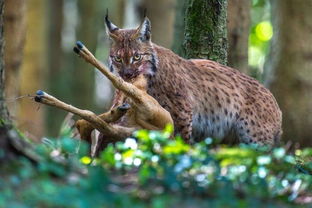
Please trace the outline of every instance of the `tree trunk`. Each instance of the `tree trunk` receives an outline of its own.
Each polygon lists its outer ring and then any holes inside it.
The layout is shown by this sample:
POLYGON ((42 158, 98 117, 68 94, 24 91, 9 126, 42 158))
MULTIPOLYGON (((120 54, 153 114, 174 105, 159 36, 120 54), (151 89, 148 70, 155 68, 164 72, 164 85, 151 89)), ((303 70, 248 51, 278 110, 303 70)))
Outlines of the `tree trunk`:
MULTIPOLYGON (((5 93, 6 97, 11 99, 15 98, 19 96, 19 82, 20 84, 19 73, 21 64, 23 56, 23 51, 25 39, 26 25, 25 14, 26 8, 26 4, 25 0, 5 0, 4 24, 5 30, 4 28, 5 48, 5 52, 4 54, 6 70, 5 79, 5 93)), ((18 101, 12 101, 8 107, 10 114, 14 119, 18 106, 18 101)))
POLYGON ((175 18, 174 29, 174 37, 172 46, 172 50, 177 54, 183 57, 185 57, 184 51, 183 48, 184 35, 185 27, 185 16, 186 6, 187 0, 178 0, 176 3, 176 8, 175 12, 176 12, 175 18))
POLYGON ((4 81, 5 76, 4 61, 4 0, 0 0, 0 120, 0 152, 1 150, 0 160, 1 164, 9 159, 9 160, 14 158, 14 154, 11 153, 11 149, 10 140, 8 137, 8 129, 11 124, 9 117, 8 111, 6 105, 4 101, 5 85, 4 81))
POLYGON ((223 64, 227 64, 227 32, 226 28, 227 8, 227 0, 188 0, 187 5, 185 24, 185 33, 184 50, 186 58, 198 58, 209 59, 223 64))
POLYGON ((12 127, 7 108, 4 101, 4 93, 5 89, 4 78, 5 71, 4 64, 4 9, 4 0, 0 0, 0 153, 1 151, 0 158, 0 164, 9 163, 17 158, 17 155, 23 155, 29 158, 34 161, 40 160, 39 156, 33 152, 33 147, 28 143, 24 141, 13 127, 12 127))
POLYGON ((312 40, 311 32, 312 24, 311 20, 312 18, 312 1, 284 0, 272 0, 272 19, 274 31, 270 55, 270 59, 266 71, 266 80, 276 98, 283 113, 283 128, 284 132, 283 136, 286 141, 290 140, 294 142, 298 142, 302 145, 308 146, 312 146, 312 133, 311 129, 312 125, 312 40))
MULTIPOLYGON (((63 12, 64 0, 54 0, 48 2, 48 40, 48 58, 47 56, 48 67, 47 78, 48 76, 47 84, 48 92, 58 97, 63 100, 66 99, 71 92, 68 86, 68 82, 69 76, 66 68, 64 67, 63 60, 64 53, 62 49, 62 43, 63 17, 63 12)), ((56 136, 61 124, 65 117, 65 113, 61 111, 57 111, 52 108, 46 108, 46 127, 48 135, 56 136)))
MULTIPOLYGON (((65 100, 82 108, 89 109, 94 108, 95 99, 94 95, 95 83, 95 70, 89 65, 77 58, 72 51, 75 41, 80 40, 88 45, 92 52, 95 52, 97 44, 99 29, 104 26, 103 22, 104 12, 101 5, 102 1, 98 0, 89 1, 87 0, 81 0, 70 3, 63 0, 54 0, 49 3, 49 22, 50 26, 49 35, 49 73, 50 77, 49 84, 49 92, 63 100, 65 100), (66 48, 63 52, 61 45, 62 45, 62 33, 69 25, 66 24, 72 24, 70 26, 72 30, 65 30, 67 31, 64 37, 68 36, 67 39, 75 39, 72 41, 67 41, 65 44, 66 48), (73 8, 64 15, 64 11, 63 7, 69 5, 73 8), (78 15, 78 20, 69 19, 76 14, 78 15), (77 22, 77 27, 73 26, 77 22)), ((47 109, 47 124, 48 135, 53 136, 57 136, 61 125, 65 117, 65 112, 59 111, 55 111, 55 109, 47 109)))
POLYGON ((250 18, 251 0, 228 0, 228 22, 227 26, 228 32, 228 41, 229 45, 228 52, 228 65, 232 67, 237 69, 246 74, 248 73, 248 43, 250 24, 250 18))
POLYGON ((4 73, 4 32, 4 0, 0 0, 0 112, 1 126, 5 123, 9 121, 9 116, 6 105, 4 99, 4 91, 5 87, 4 78, 5 74, 4 73))
MULTIPOLYGON (((46 26, 45 17, 45 6, 46 0, 28 0, 26 17, 27 23, 26 41, 24 53, 24 58, 20 74, 21 80, 20 85, 20 89, 21 95, 34 94, 38 89, 42 88, 44 82, 45 64, 45 55, 46 51, 45 46, 45 24, 46 26)), ((43 110, 38 110, 38 106, 34 105, 35 104, 27 99, 22 99, 20 102, 20 107, 18 117, 18 128, 25 132, 29 132, 32 136, 33 134, 37 139, 43 136, 44 127, 44 123, 43 110)))
MULTIPOLYGON (((73 63, 74 68, 73 75, 73 83, 72 90, 73 102, 83 108, 92 109, 95 100, 94 96, 95 70, 91 66, 84 62, 73 56, 73 63)), ((96 48, 99 28, 103 25, 103 21, 100 17, 96 1, 80 0, 78 3, 78 8, 80 19, 78 23, 77 34, 77 40, 81 40, 82 42, 86 43, 90 51, 94 53, 96 48)))

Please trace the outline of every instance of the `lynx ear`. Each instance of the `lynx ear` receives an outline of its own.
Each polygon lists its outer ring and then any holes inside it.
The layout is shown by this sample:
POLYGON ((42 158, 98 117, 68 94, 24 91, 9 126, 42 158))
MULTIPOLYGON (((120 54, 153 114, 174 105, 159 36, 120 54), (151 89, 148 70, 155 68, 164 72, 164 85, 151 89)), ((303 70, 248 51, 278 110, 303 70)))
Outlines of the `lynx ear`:
POLYGON ((108 18, 108 11, 105 17, 105 21, 106 31, 109 37, 115 40, 118 40, 118 36, 115 34, 113 33, 118 30, 119 30, 119 28, 111 22, 108 18))
POLYGON ((137 29, 137 30, 136 34, 139 39, 144 42, 152 40, 151 39, 151 25, 150 20, 146 17, 145 17, 143 22, 141 24, 137 29))

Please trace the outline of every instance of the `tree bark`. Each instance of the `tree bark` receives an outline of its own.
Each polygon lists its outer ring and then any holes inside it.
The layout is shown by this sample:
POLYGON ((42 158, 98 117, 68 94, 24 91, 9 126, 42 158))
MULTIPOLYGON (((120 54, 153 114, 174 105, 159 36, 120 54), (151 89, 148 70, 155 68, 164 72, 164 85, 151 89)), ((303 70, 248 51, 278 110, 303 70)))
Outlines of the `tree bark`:
POLYGON ((227 0, 188 0, 187 5, 185 24, 185 40, 183 45, 186 58, 198 58, 209 59, 223 64, 227 64, 227 31, 226 27, 227 9, 227 0))
POLYGON ((227 26, 228 32, 228 41, 229 45, 228 50, 228 65, 232 67, 237 69, 246 74, 248 73, 248 43, 250 24, 250 18, 251 0, 228 0, 228 22, 227 26))
POLYGON ((5 74, 4 73, 4 32, 4 0, 0 0, 0 110, 1 126, 5 123, 9 121, 9 116, 6 105, 4 99, 4 91, 5 87, 4 78, 5 74))
POLYGON ((4 4, 4 0, 0 0, 0 120, 0 152, 1 150, 0 160, 1 164, 6 161, 14 159, 15 157, 11 150, 10 139, 8 136, 8 129, 11 125, 11 121, 10 121, 8 112, 7 107, 4 101, 5 85, 4 81, 5 79, 4 58, 4 4))
POLYGON ((279 104, 283 113, 283 120, 284 140, 289 141, 298 142, 302 145, 308 146, 312 146, 312 133, 311 129, 312 125, 312 40, 311 32, 312 28, 312 12, 312 1, 294 0, 271 0, 272 10, 272 19, 274 31, 274 35, 271 46, 270 59, 267 65, 265 76, 267 85, 269 85, 279 104))
POLYGON ((0 158, 0 164, 9 163, 17 158, 17 155, 23 155, 27 157, 33 161, 37 161, 41 158, 33 152, 33 147, 28 143, 24 141, 13 127, 12 127, 7 108, 4 101, 4 93, 5 89, 4 78, 4 74, 5 70, 4 65, 4 10, 4 0, 0 0, 0 153, 1 151, 0 158))

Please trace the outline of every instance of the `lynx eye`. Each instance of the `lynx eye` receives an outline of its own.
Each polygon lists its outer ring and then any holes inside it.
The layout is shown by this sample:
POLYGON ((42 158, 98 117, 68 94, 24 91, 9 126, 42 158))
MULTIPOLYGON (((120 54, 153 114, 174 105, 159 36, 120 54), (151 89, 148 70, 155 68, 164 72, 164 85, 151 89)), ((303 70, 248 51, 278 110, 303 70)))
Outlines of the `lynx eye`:
POLYGON ((142 56, 139 54, 137 54, 133 56, 133 60, 136 61, 138 61, 142 59, 142 56))
POLYGON ((114 59, 114 61, 118 62, 122 62, 122 60, 119 56, 115 56, 114 59))

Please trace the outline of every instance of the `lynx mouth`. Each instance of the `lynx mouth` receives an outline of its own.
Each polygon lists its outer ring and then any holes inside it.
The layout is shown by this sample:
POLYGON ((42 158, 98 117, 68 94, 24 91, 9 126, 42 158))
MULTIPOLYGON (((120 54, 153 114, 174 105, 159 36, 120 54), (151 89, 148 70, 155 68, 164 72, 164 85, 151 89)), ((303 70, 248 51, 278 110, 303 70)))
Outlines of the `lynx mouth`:
POLYGON ((140 73, 139 71, 135 71, 132 73, 121 73, 123 72, 119 73, 119 74, 123 80, 128 81, 130 81, 138 77, 140 73))

